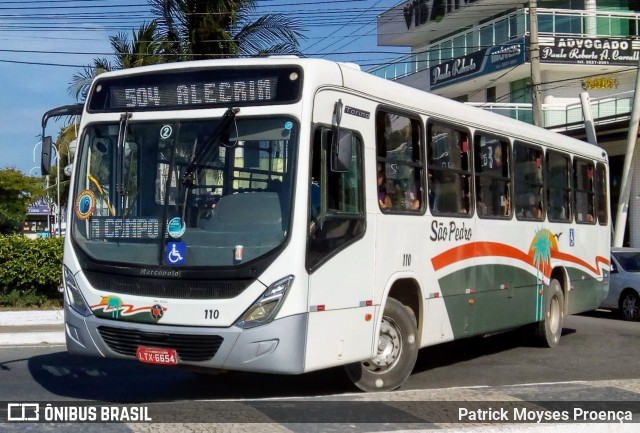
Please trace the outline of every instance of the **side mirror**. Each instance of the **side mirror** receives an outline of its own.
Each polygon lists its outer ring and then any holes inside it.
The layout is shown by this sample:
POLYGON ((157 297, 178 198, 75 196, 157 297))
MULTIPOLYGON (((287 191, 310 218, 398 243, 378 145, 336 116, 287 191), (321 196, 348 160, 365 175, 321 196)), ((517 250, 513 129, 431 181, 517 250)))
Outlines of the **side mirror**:
POLYGON ((43 176, 49 175, 51 166, 51 162, 52 136, 47 136, 42 138, 41 168, 41 172, 43 176))
POLYGON ((74 160, 77 149, 78 144, 77 139, 74 139, 69 143, 68 148, 69 160, 72 161, 74 160))
POLYGON ((348 172, 350 168, 352 157, 352 148, 353 134, 351 131, 339 130, 334 132, 331 147, 331 170, 334 172, 348 172))

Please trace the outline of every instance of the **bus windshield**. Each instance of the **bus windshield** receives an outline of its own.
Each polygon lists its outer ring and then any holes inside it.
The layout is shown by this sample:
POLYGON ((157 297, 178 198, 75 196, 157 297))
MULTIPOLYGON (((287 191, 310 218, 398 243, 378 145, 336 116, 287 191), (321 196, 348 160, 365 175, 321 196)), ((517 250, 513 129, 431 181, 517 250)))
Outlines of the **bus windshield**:
POLYGON ((134 121, 124 114, 119 122, 90 124, 85 128, 77 161, 79 165, 73 195, 72 238, 89 256, 98 261, 125 263, 129 265, 224 266, 236 266, 266 254, 283 243, 288 233, 292 195, 291 181, 293 154, 296 145, 297 129, 295 120, 285 117, 235 118, 236 109, 228 111, 223 118, 173 121, 134 121))

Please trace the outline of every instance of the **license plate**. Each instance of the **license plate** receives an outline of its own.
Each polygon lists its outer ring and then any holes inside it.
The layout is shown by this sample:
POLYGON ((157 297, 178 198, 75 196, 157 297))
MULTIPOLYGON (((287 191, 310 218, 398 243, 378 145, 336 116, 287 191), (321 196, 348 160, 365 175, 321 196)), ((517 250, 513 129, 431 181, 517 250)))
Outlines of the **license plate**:
POLYGON ((172 349, 162 348, 158 348, 138 347, 136 354, 138 360, 145 363, 169 365, 174 365, 178 363, 178 359, 176 350, 172 349))

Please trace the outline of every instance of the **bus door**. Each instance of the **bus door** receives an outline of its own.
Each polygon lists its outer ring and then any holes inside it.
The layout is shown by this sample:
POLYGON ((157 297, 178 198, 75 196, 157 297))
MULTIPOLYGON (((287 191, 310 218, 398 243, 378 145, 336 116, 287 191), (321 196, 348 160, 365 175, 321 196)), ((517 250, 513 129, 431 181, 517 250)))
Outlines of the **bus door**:
POLYGON ((507 139, 476 131, 473 141, 474 145, 475 205, 477 218, 476 229, 476 291, 482 295, 481 312, 478 322, 478 331, 485 333, 521 324, 526 312, 522 307, 523 302, 517 296, 523 275, 519 269, 513 266, 513 260, 522 256, 516 253, 520 247, 517 243, 522 236, 522 229, 513 218, 512 198, 513 190, 513 173, 511 165, 511 147, 507 139))
MULTIPOLYGON (((469 132, 464 128, 431 120, 427 127, 427 149, 429 205, 433 218, 430 224, 429 245, 433 252, 432 262, 439 289, 438 295, 443 298, 447 316, 453 338, 467 337, 478 333, 478 322, 483 306, 481 295, 476 286, 476 261, 475 249, 478 238, 473 217, 474 205, 471 195, 472 191, 471 149, 469 132)), ((430 299, 429 315, 433 314, 431 305, 439 306, 439 299, 430 299)))
POLYGON ((309 370, 363 360, 371 356, 375 323, 375 308, 373 300, 373 256, 374 240, 373 235, 366 225, 364 186, 364 141, 360 131, 365 130, 366 119, 343 114, 338 132, 334 111, 343 112, 344 107, 349 104, 344 95, 332 92, 322 92, 316 98, 314 112, 314 127, 312 139, 308 220, 309 224, 306 257, 306 267, 309 273, 309 324, 306 354, 306 369, 309 370), (343 155, 341 164, 336 160, 337 145, 343 155))

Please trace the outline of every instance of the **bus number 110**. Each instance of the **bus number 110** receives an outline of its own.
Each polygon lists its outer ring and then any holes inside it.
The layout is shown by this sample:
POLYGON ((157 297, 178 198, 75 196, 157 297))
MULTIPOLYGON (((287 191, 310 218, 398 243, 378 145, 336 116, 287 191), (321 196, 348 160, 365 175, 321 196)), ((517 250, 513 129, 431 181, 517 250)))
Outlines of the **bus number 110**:
POLYGON ((219 317, 219 310, 207 309, 205 311, 205 319, 218 319, 219 317))

